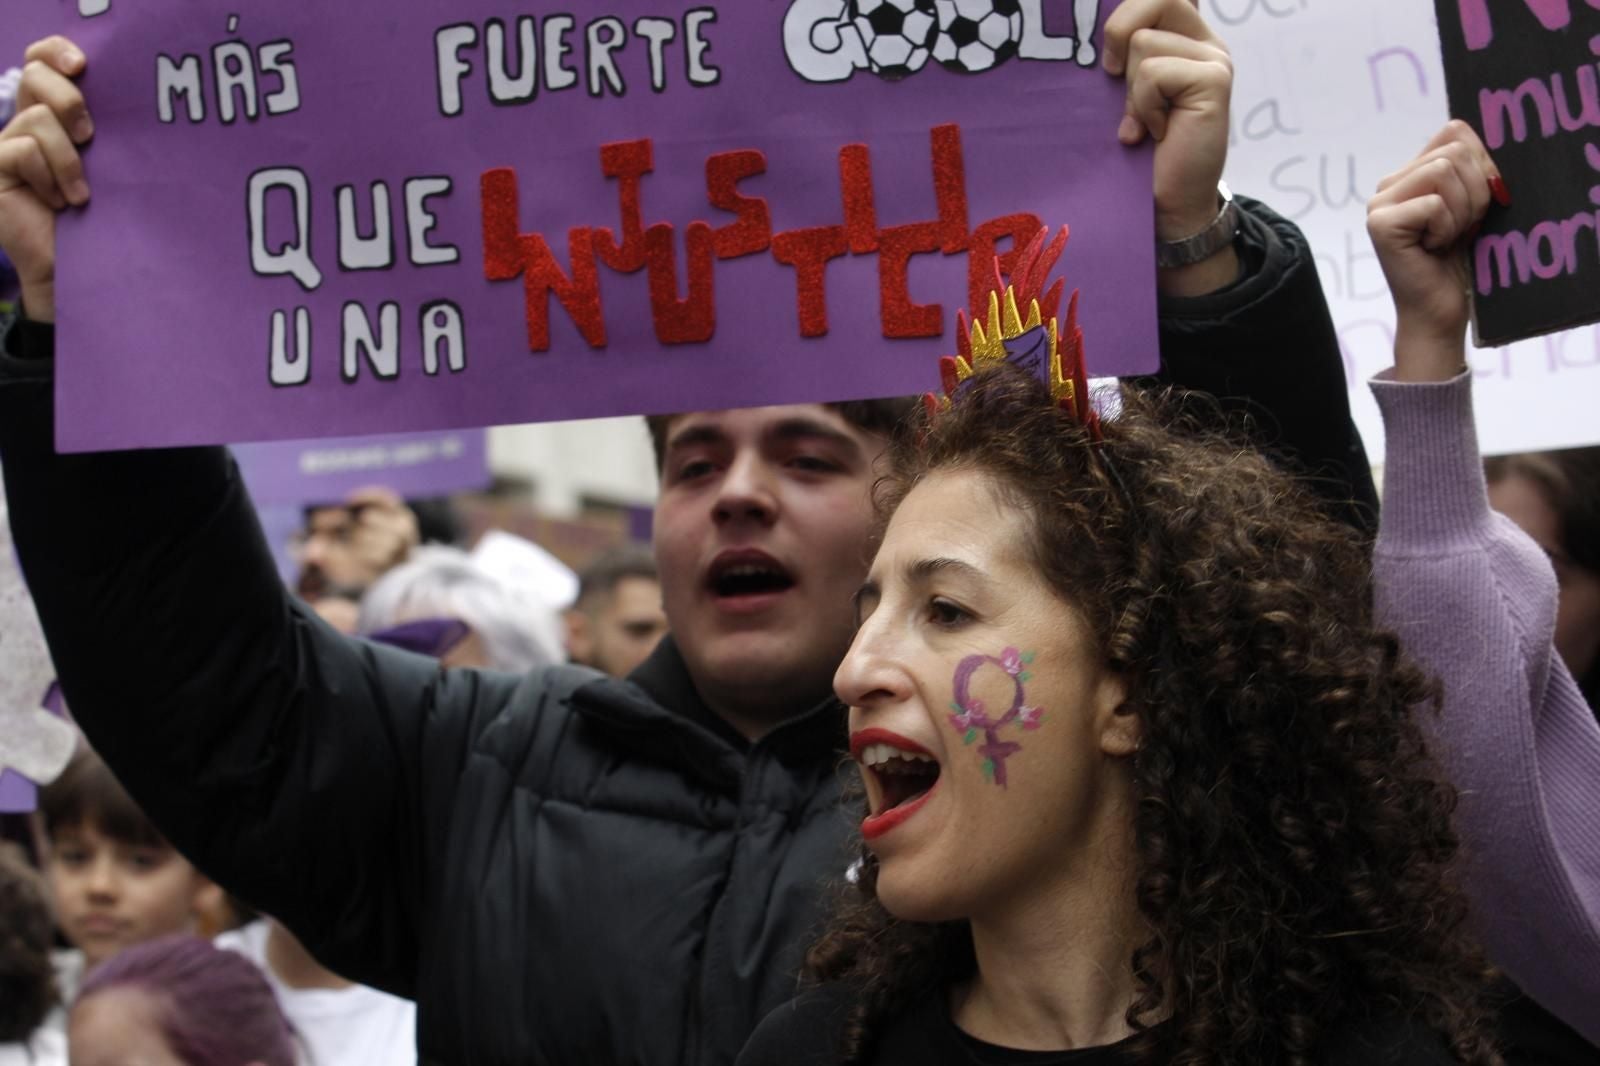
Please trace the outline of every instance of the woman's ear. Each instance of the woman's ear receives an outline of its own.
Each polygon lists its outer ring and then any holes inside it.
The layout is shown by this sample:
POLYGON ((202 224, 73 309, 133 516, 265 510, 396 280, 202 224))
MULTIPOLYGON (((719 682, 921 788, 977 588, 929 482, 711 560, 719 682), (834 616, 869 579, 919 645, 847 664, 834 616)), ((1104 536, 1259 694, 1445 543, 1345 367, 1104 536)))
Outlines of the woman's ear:
POLYGON ((1107 670, 1099 681, 1095 696, 1095 708, 1101 751, 1108 756, 1118 758, 1130 757, 1138 751, 1142 741, 1142 728, 1139 718, 1127 705, 1129 685, 1121 674, 1107 670))

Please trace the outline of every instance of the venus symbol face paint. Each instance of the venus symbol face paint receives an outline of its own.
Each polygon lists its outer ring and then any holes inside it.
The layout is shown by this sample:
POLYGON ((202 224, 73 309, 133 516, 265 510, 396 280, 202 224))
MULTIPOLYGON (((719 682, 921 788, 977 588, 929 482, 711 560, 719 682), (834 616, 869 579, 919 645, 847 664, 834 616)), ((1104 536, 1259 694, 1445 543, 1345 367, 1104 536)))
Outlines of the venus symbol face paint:
POLYGON ((1006 759, 1022 750, 1020 742, 1002 739, 1002 730, 1032 731, 1041 727, 1044 709, 1027 705, 1025 684, 1032 679, 1026 667, 1034 661, 1035 653, 1007 647, 998 656, 970 655, 960 661, 953 677, 953 697, 949 722, 969 747, 981 740, 975 751, 982 757, 985 776, 1001 789, 1007 786, 1006 759), (993 665, 1011 678, 1013 692, 1008 707, 996 716, 982 700, 971 693, 972 682, 979 669, 993 665))

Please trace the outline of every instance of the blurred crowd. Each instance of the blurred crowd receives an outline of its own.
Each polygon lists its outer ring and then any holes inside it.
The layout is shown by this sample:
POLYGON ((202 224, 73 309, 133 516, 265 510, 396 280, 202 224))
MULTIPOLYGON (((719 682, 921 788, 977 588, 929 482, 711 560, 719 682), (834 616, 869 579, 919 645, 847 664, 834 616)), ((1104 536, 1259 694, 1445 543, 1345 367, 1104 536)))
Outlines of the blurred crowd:
MULTIPOLYGON (((175 1062, 212 1066, 259 1061, 264 1066, 389 1066, 416 1061, 416 1006, 407 1000, 346 980, 319 963, 285 926, 226 893, 175 851, 85 741, 61 776, 41 790, 37 813, 4 815, 0 853, 0 1066, 66 1064, 69 1030, 74 1064, 170 1063, 170 1048, 186 1049, 175 1062)), ((373 487, 339 504, 307 508, 295 539, 296 587, 330 626, 437 660, 442 664, 519 672, 569 660, 621 678, 646 658, 667 629, 654 560, 647 547, 624 542, 602 551, 576 575, 543 549, 501 530, 486 533, 490 558, 517 562, 481 565, 479 554, 443 539, 457 534, 449 497, 407 503, 388 490, 373 487)))

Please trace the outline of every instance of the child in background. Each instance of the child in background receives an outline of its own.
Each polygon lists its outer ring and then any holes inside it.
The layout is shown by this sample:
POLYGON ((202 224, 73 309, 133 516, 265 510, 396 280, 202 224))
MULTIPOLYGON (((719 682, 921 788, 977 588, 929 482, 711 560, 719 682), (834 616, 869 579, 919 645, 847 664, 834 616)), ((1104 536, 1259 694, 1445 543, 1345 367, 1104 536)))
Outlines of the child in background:
POLYGON ((77 754, 58 780, 41 790, 40 805, 48 847, 45 867, 58 925, 75 950, 57 953, 57 972, 62 1000, 70 1003, 85 973, 132 945, 168 935, 196 931, 199 914, 222 907, 222 892, 170 846, 134 803, 98 755, 86 749, 77 754))
POLYGON ((70 1013, 69 1038, 73 1066, 246 1066, 296 1066, 295 1035, 259 969, 237 954, 217 948, 202 938, 180 936, 158 939, 128 949, 89 975, 70 1013))
POLYGON ((63 1066, 67 1062, 65 1041, 59 1029, 44 1025, 58 1001, 50 955, 53 927, 44 882, 16 846, 0 842, 0 1066, 63 1066))

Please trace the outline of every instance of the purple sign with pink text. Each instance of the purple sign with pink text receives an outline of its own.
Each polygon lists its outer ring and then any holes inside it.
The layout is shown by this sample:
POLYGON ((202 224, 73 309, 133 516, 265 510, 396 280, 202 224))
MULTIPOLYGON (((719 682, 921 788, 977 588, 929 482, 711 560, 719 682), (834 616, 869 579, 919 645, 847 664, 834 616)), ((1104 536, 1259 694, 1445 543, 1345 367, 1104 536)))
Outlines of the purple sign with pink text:
POLYGON ((90 57, 83 85, 98 131, 85 157, 94 200, 60 226, 58 305, 58 444, 76 450, 431 430, 525 421, 905 394, 937 388, 937 357, 955 351, 954 317, 1042 223, 1072 227, 1059 272, 1081 295, 1080 313, 1093 374, 1150 372, 1157 362, 1150 153, 1117 143, 1125 87, 1097 66, 1103 24, 1116 0, 587 0, 540 11, 492 0, 313 3, 308 0, 77 0, 10 0, 54 12, 90 57))

